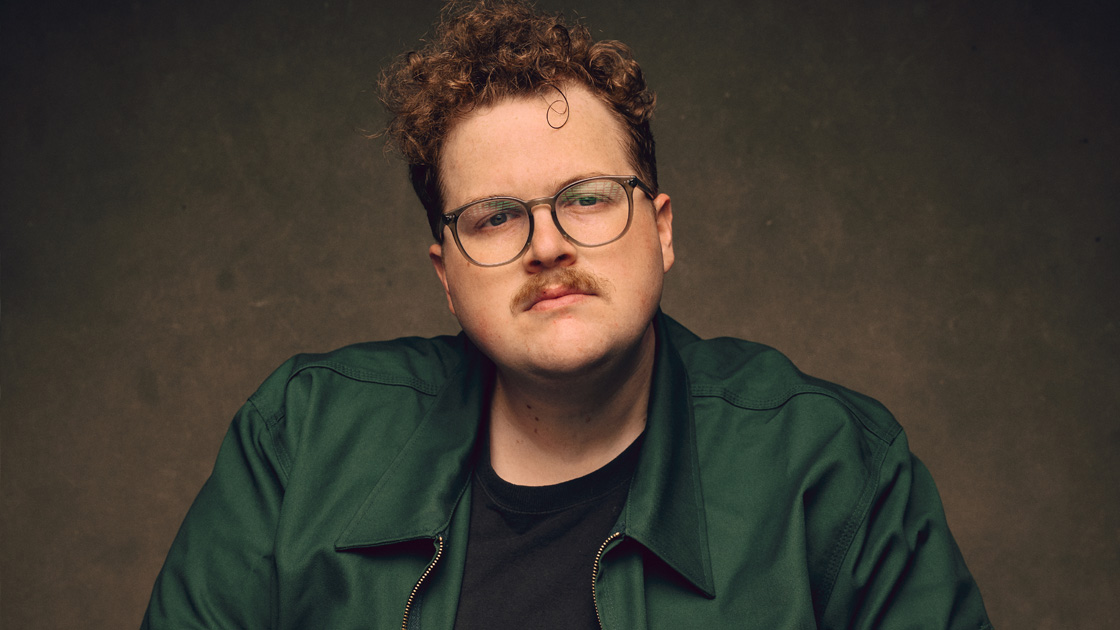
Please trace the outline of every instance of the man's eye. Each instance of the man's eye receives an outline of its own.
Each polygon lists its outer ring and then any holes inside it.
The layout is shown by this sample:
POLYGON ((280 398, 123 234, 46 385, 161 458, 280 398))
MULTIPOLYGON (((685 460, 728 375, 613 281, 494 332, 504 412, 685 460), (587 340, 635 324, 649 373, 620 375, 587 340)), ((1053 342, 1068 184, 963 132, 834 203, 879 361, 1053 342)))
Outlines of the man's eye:
POLYGON ((599 194, 582 193, 577 195, 565 196, 559 200, 558 206, 568 208, 594 208, 610 202, 610 200, 599 194))
POLYGON ((508 229, 524 216, 524 211, 517 207, 504 203, 499 203, 484 207, 480 207, 468 214, 469 225, 471 230, 479 233, 483 232, 508 229))
POLYGON ((485 220, 485 225, 489 227, 495 227, 506 223, 510 218, 508 214, 509 213, 501 212, 492 215, 485 220))
POLYGON ((613 207, 619 199, 623 198, 623 190, 619 184, 610 180, 593 180, 575 184, 558 195, 557 206, 574 210, 595 211, 607 209, 613 207))

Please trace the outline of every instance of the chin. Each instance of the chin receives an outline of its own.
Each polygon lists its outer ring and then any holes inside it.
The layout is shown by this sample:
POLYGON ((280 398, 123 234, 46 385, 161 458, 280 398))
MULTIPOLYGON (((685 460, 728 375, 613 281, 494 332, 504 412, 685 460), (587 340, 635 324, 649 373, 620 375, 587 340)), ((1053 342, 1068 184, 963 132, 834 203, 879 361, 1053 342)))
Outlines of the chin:
POLYGON ((640 346, 646 327, 630 331, 614 326, 590 327, 569 321, 557 322, 550 334, 531 345, 521 370, 539 377, 554 379, 580 378, 610 370, 613 364, 625 362, 640 346))
POLYGON ((592 354, 562 353, 550 352, 540 356, 536 356, 530 361, 518 368, 521 372, 531 375, 536 378, 554 382, 561 382, 575 380, 596 374, 604 367, 610 363, 608 357, 602 353, 592 354))

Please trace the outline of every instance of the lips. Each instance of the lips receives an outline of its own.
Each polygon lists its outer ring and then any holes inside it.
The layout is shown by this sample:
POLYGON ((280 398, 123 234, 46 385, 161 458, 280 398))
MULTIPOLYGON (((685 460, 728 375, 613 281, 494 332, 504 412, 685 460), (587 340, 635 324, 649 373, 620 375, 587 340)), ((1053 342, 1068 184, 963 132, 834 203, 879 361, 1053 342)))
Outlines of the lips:
POLYGON ((592 294, 574 287, 562 286, 558 287, 550 287, 537 292, 528 302, 526 310, 547 310, 567 305, 575 302, 582 298, 592 294))
POLYGON ((603 282, 594 275, 585 270, 575 270, 571 268, 564 268, 543 274, 532 275, 511 300, 511 312, 523 312, 532 310, 541 311, 557 308, 578 302, 588 296, 603 295, 603 282))

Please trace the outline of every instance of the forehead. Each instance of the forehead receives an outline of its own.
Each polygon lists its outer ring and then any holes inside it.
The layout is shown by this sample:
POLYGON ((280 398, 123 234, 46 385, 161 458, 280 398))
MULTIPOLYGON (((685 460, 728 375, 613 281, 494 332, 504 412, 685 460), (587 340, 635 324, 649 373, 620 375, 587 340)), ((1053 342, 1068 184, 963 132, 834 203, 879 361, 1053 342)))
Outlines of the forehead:
POLYGON ((447 208, 451 208, 486 196, 507 195, 529 198, 552 194, 563 183, 581 177, 601 174, 624 175, 634 170, 628 159, 622 125, 606 105, 581 86, 564 87, 568 110, 566 120, 557 114, 565 106, 558 92, 550 90, 536 96, 510 98, 472 112, 453 125, 443 144, 440 162, 440 173, 447 208))

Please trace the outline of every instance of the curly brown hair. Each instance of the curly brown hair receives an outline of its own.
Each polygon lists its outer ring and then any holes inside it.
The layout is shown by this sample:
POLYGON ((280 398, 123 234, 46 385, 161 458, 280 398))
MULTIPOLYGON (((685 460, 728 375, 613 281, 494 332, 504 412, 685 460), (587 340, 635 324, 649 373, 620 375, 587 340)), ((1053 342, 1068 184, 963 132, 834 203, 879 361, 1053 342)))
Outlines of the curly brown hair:
POLYGON ((654 142, 649 123, 656 101, 627 45, 614 40, 593 41, 587 28, 581 24, 568 25, 562 16, 542 14, 521 0, 484 0, 477 2, 454 0, 444 8, 434 38, 420 50, 404 53, 382 73, 379 82, 381 97, 390 114, 386 135, 408 162, 411 182, 427 213, 434 238, 441 240, 440 216, 444 211, 438 168, 442 143, 454 122, 477 107, 488 106, 504 98, 534 94, 549 87, 561 91, 566 84, 581 84, 608 106, 627 131, 629 156, 638 175, 657 191, 657 177, 654 142))

